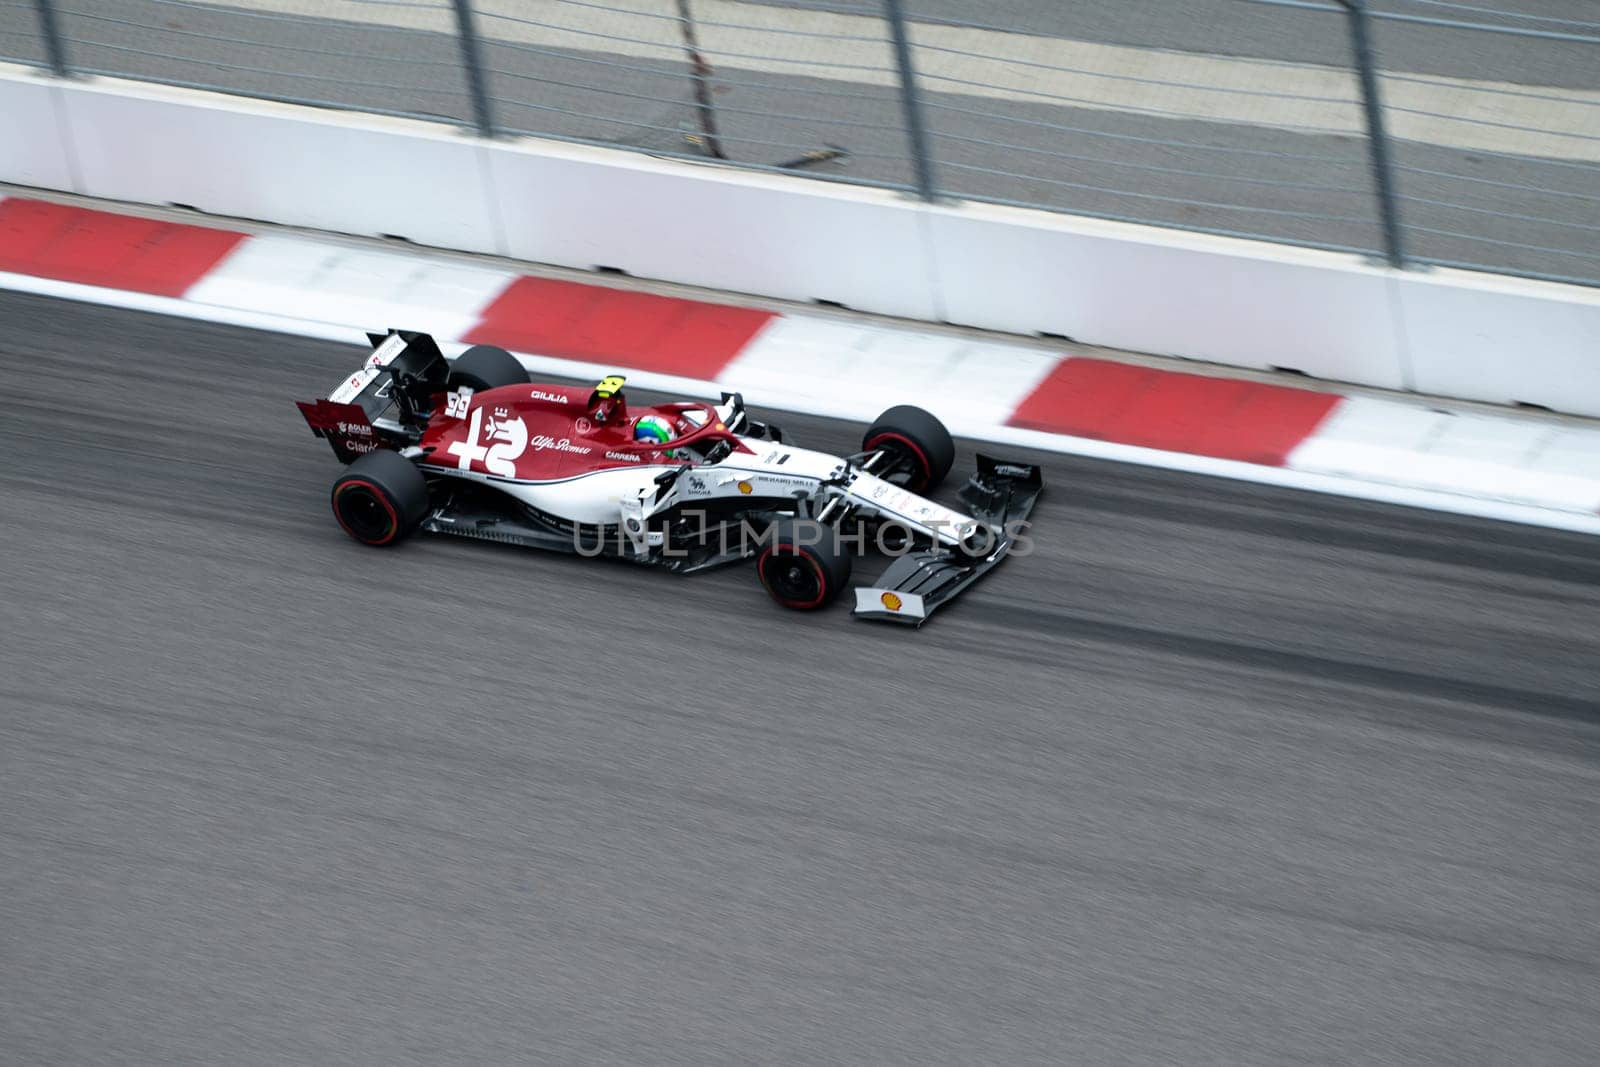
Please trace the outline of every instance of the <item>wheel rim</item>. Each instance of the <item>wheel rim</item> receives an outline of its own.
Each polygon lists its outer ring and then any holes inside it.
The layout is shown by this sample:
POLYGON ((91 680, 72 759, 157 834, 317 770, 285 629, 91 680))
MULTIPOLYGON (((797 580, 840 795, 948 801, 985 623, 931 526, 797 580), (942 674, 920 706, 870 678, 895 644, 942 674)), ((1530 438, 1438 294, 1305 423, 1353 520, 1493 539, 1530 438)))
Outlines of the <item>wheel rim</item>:
POLYGON ((355 539, 371 544, 382 544, 393 538, 398 524, 396 514, 387 500, 371 484, 360 481, 351 481, 340 486, 335 496, 335 513, 342 526, 355 539))
POLYGON ((773 553, 768 554, 762 561, 761 573, 764 583, 773 597, 790 607, 813 607, 820 603, 824 595, 825 587, 820 569, 814 561, 798 553, 773 553))
MULTIPOLYGON (((908 438, 896 433, 883 433, 872 439, 867 445, 868 451, 881 450, 890 457, 891 465, 886 475, 902 473, 906 475, 905 487, 915 492, 923 490, 931 478, 932 470, 930 461, 920 447, 908 438)), ((885 480, 894 480, 885 475, 885 480)))

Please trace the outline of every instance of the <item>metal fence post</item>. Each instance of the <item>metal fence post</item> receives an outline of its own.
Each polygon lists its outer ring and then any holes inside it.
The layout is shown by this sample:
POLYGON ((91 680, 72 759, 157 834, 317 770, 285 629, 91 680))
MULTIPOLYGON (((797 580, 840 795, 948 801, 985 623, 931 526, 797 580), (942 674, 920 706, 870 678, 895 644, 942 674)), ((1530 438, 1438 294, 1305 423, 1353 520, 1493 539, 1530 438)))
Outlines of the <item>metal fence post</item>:
POLYGON ((495 132, 487 89, 487 78, 482 62, 478 36, 474 23, 471 0, 454 0, 458 31, 458 38, 475 124, 481 137, 493 137, 495 132))
POLYGON ((68 77, 70 73, 64 43, 59 30, 53 0, 35 0, 41 36, 44 43, 50 68, 57 77, 68 77))
POLYGON ((1367 0, 1338 0, 1346 9, 1355 61, 1358 69, 1365 112, 1374 181, 1381 218, 1388 262, 1394 268, 1404 268, 1407 263, 1399 214, 1395 181, 1376 70, 1376 59, 1369 35, 1367 0))
POLYGON ((894 45, 898 67, 903 105, 918 192, 923 199, 930 201, 937 199, 931 155, 921 107, 920 93, 916 80, 912 54, 902 0, 884 0, 886 15, 894 45))
POLYGON ((677 0, 681 33, 690 65, 696 109, 701 129, 702 142, 707 154, 715 159, 726 160, 717 128, 710 78, 712 71, 700 52, 692 11, 688 0, 677 0))

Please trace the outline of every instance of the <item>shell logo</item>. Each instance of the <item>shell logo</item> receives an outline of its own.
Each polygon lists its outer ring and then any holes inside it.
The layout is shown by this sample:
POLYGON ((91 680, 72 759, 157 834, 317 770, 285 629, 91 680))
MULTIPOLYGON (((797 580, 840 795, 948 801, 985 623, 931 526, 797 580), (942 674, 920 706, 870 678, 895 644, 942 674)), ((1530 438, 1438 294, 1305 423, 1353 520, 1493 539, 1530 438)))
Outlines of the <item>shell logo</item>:
POLYGON ((737 483, 737 487, 740 493, 747 495, 753 492, 753 487, 750 481, 741 481, 737 483))
POLYGON ((885 592, 880 595, 880 600, 884 607, 891 611, 899 611, 903 605, 902 599, 896 594, 892 592, 885 592))

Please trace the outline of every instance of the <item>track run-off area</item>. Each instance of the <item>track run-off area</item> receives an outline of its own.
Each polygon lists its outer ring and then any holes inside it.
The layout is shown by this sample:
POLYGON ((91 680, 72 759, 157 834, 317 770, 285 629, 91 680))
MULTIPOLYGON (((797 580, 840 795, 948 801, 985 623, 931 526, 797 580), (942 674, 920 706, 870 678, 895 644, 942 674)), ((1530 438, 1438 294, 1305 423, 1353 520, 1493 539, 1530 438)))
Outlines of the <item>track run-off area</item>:
MULTIPOLYGON (((1600 1042, 1600 539, 1064 455, 1011 451, 1046 470, 1032 554, 1010 560, 918 632, 851 621, 846 604, 806 616, 777 609, 746 566, 697 577, 431 537, 372 551, 342 535, 326 503, 338 465, 292 405, 328 391, 359 351, 348 345, 3 292, 0 517, 0 1061, 19 1063, 1230 1063, 1590 1063, 1600 1042)), ((847 452, 860 440, 858 424, 761 410, 800 444, 847 452)), ((970 471, 975 444, 962 440, 950 490, 970 471)))

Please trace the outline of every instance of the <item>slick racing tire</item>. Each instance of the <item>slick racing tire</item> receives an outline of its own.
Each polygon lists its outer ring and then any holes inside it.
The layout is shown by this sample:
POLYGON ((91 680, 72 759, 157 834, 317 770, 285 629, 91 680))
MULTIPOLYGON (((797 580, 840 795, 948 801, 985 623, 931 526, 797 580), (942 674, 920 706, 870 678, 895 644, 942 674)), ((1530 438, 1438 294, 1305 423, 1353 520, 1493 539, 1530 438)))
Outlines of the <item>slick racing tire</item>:
POLYGON ((464 387, 479 391, 510 385, 529 385, 527 372, 516 358, 502 348, 486 345, 476 345, 469 348, 451 363, 447 385, 451 391, 464 387))
POLYGON ((379 450, 359 456, 334 483, 331 499, 334 514, 341 527, 355 540, 371 546, 386 546, 394 544, 412 532, 429 511, 429 492, 425 477, 411 461, 393 451, 379 450))
POLYGON ((757 574, 764 588, 779 605, 794 610, 812 610, 826 607, 849 585, 853 562, 833 528, 809 519, 785 518, 775 522, 768 535, 768 543, 757 559, 757 574))
POLYGON ((889 454, 895 468, 907 474, 906 488, 917 493, 926 493, 936 488, 948 474, 954 462, 955 450, 950 434, 940 420, 923 409, 908 405, 900 405, 887 410, 872 423, 863 438, 863 451, 882 450, 889 454))

